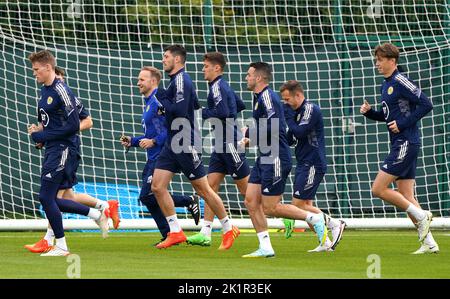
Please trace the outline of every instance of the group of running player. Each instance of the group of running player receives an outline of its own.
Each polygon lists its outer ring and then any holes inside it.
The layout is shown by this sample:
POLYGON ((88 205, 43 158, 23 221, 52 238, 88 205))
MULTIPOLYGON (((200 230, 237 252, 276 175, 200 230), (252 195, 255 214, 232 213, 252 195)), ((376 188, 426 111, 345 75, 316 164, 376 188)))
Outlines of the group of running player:
MULTIPOLYGON (((291 237, 295 220, 305 220, 317 236, 319 245, 310 252, 333 251, 339 243, 346 225, 344 221, 332 218, 313 205, 313 200, 327 169, 323 117, 319 106, 305 98, 303 87, 299 82, 292 80, 285 82, 280 89, 281 99, 270 87, 272 72, 270 65, 264 62, 250 63, 246 74, 247 89, 253 92, 253 124, 238 130, 236 119, 239 113, 247 107, 223 77, 227 61, 221 52, 206 53, 203 58, 203 74, 209 86, 206 108, 200 106, 194 84, 185 69, 187 50, 178 44, 164 48, 163 69, 171 77, 166 89, 159 87, 163 75, 156 67, 144 66, 139 73, 137 86, 145 101, 142 123, 144 136, 122 136, 120 140, 125 148, 138 147, 147 150, 147 162, 142 174, 142 186, 139 199, 147 207, 161 232, 162 238, 155 246, 160 249, 186 242, 193 245, 210 246, 214 216, 220 220, 223 232, 220 250, 228 250, 241 232, 232 222, 218 193, 225 176, 230 175, 242 196, 259 241, 259 249, 242 257, 247 258, 276 256, 269 235, 266 215, 285 219, 286 237, 291 237), (200 109, 202 117, 214 125, 214 143, 207 173, 202 162, 202 142, 194 111, 200 109), (205 201, 204 218, 200 232, 188 237, 183 233, 174 206, 186 206, 198 225, 200 217, 200 197, 205 201), (183 172, 192 185, 196 195, 170 195, 168 187, 174 175, 183 172), (283 203, 282 197, 292 166, 290 147, 295 145, 296 168, 291 204, 283 203), (258 150, 256 161, 251 169, 244 152, 247 146, 257 146, 258 150)), ((30 125, 28 131, 34 142, 46 148, 42 169, 39 199, 49 221, 49 230, 43 240, 26 247, 30 250, 48 256, 68 255, 60 212, 76 213, 88 216, 97 221, 105 236, 108 230, 108 217, 112 218, 116 229, 119 224, 117 201, 104 202, 91 198, 92 209, 73 200, 77 195, 69 191, 76 183, 76 171, 79 161, 79 132, 87 115, 83 106, 55 71, 56 63, 52 54, 46 50, 29 55, 35 77, 43 85, 38 106, 38 125, 30 125), (52 238, 56 238, 56 245, 52 246, 52 238)), ((382 165, 372 188, 373 194, 407 212, 417 227, 422 247, 414 253, 438 252, 438 247, 430 232, 431 213, 421 209, 414 196, 415 168, 420 145, 417 122, 432 109, 432 104, 416 85, 397 70, 399 51, 393 44, 383 44, 375 49, 376 64, 380 73, 384 75, 381 99, 382 110, 374 111, 366 101, 359 110, 368 118, 387 122, 391 140, 391 151, 382 165), (397 183, 398 191, 389 188, 392 182, 397 183)))

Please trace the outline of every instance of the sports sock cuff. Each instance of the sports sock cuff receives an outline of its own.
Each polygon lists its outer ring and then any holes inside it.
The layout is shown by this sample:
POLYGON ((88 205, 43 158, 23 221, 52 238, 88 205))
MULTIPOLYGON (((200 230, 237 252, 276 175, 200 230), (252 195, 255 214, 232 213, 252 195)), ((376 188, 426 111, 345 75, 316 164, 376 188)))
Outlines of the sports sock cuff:
POLYGON ((97 200, 95 207, 97 209, 102 209, 100 210, 107 209, 109 208, 109 203, 106 201, 101 200, 97 200))

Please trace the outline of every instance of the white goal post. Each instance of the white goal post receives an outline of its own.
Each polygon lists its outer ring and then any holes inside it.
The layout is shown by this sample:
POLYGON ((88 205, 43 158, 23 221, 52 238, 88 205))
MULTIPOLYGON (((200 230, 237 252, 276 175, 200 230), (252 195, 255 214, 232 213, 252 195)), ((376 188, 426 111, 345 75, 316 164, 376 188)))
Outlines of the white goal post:
MULTIPOLYGON (((376 106, 382 79, 373 64, 373 48, 386 41, 396 44, 401 50, 400 66, 405 73, 418 84, 433 102, 434 110, 421 120, 422 145, 417 164, 416 197, 423 208, 433 212, 432 228, 450 228, 450 104, 450 0, 363 1, 359 0, 268 0, 242 1, 220 0, 145 0, 55 1, 43 0, 38 1, 1 1, 0 8, 0 130, 2 145, 0 152, 0 230, 42 230, 47 224, 38 200, 42 151, 36 150, 26 131, 27 124, 36 123, 36 108, 40 88, 33 77, 28 55, 37 50, 50 49, 57 59, 57 65, 66 70, 66 82, 88 109, 94 121, 94 128, 81 134, 82 162, 78 170, 78 182, 75 192, 87 193, 102 200, 116 199, 120 201, 121 229, 155 229, 156 225, 144 206, 138 200, 141 177, 146 158, 144 150, 132 149, 126 154, 118 139, 121 134, 136 135, 141 133, 142 98, 136 87, 138 73, 142 66, 150 64, 162 70, 162 53, 165 46, 175 43, 183 44, 188 51, 186 67, 196 87, 200 103, 205 107, 208 88, 202 72, 203 55, 210 51, 222 51, 228 60, 225 77, 248 107, 238 116, 242 121, 251 117, 252 94, 246 89, 245 75, 250 61, 266 61, 272 65, 273 75, 271 86, 276 92, 286 80, 295 79, 301 82, 309 99, 321 107, 324 118, 328 169, 316 196, 316 205, 328 214, 346 221, 349 228, 414 228, 406 214, 372 195, 370 189, 380 165, 389 150, 389 139, 385 124, 369 121, 359 114, 359 108, 364 99, 376 106)), ((242 198, 232 180, 227 177, 219 191, 228 212, 239 227, 248 228, 252 226, 242 198)), ((64 215, 65 229, 98 229, 93 221, 73 215, 64 215)), ((192 189, 187 179, 177 174, 170 186, 172 193, 192 194, 192 189)), ((205 123, 202 128, 205 167, 209 162, 212 134, 205 123)), ((176 208, 184 229, 197 229, 186 210, 176 208)), ((283 202, 291 202, 294 168, 283 196, 283 202)), ((269 219, 269 227, 283 228, 281 219, 269 219)), ((252 166, 255 158, 255 148, 246 153, 252 166)), ((306 227, 305 223, 296 221, 297 227, 306 227)), ((165 74, 162 85, 167 86, 168 78, 165 74)))

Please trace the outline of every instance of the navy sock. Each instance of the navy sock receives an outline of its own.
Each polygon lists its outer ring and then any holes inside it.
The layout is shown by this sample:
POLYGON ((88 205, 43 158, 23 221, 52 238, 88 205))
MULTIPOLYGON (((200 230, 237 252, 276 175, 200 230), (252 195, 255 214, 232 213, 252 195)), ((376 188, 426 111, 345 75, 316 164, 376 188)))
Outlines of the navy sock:
POLYGON ((187 207, 192 203, 192 199, 190 196, 176 195, 172 195, 173 200, 176 207, 187 207))
POLYGON ((60 211, 56 202, 56 198, 59 188, 59 183, 55 183, 47 180, 42 180, 39 195, 39 200, 42 205, 43 209, 55 235, 57 239, 64 237, 64 229, 63 227, 61 211, 60 211))
POLYGON ((157 225, 158 228, 163 238, 165 238, 170 230, 170 228, 167 221, 165 216, 160 208, 154 195, 146 195, 148 196, 141 197, 139 198, 143 204, 147 207, 157 225))
POLYGON ((87 216, 90 208, 77 202, 70 200, 58 198, 56 198, 56 202, 61 212, 77 214, 87 216))

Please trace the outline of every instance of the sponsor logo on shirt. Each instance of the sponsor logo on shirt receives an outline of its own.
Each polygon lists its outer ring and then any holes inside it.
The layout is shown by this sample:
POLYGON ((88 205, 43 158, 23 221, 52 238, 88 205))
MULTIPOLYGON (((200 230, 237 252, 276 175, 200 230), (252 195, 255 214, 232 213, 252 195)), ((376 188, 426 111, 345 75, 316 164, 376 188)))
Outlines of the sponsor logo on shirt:
POLYGON ((382 108, 384 115, 385 119, 387 120, 389 116, 389 107, 385 101, 382 101, 382 108))
POLYGON ((41 122, 44 127, 48 127, 47 126, 49 122, 49 117, 45 110, 41 108, 40 107, 41 122))

